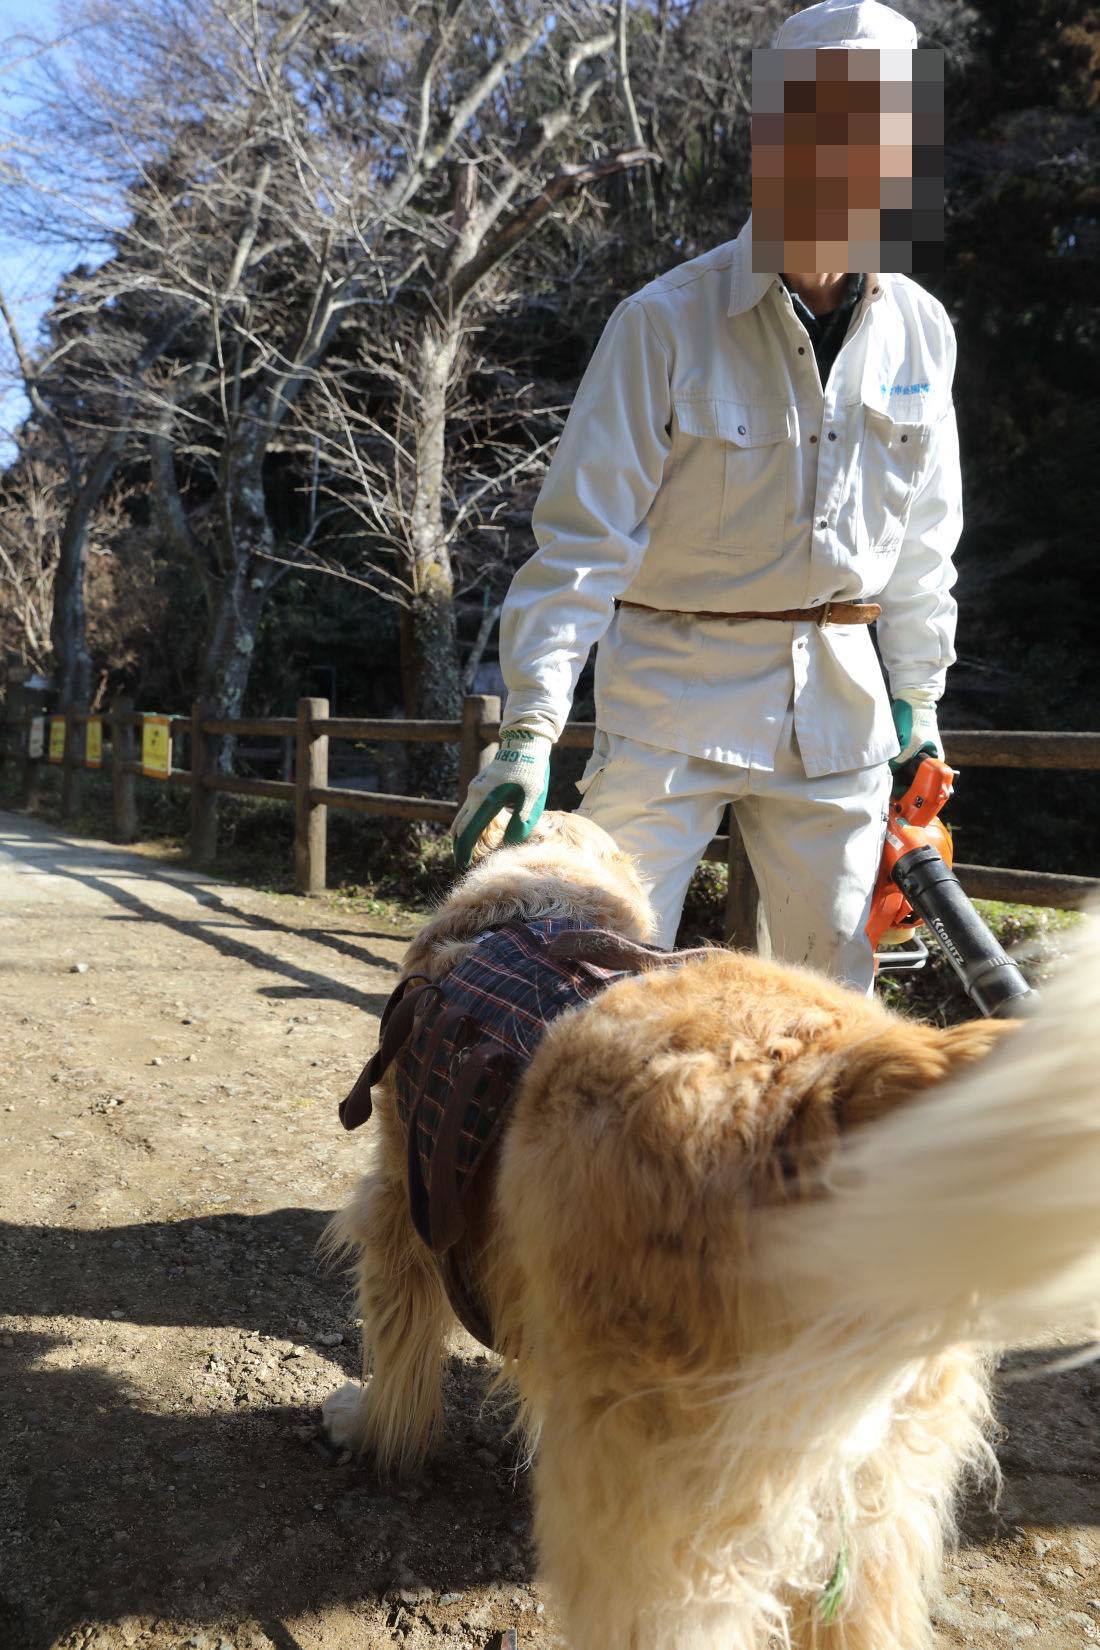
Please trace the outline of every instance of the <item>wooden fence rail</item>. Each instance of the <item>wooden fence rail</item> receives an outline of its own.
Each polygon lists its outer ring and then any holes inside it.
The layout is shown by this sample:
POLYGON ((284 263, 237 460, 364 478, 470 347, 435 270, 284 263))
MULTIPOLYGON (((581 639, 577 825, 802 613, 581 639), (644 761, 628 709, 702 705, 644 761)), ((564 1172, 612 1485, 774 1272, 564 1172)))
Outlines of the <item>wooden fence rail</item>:
MULTIPOLYGON (((292 804, 295 811, 295 885, 302 894, 317 895, 326 887, 327 812, 330 808, 378 816, 450 823, 459 801, 362 791, 329 784, 329 746, 332 739, 373 743, 410 740, 457 744, 459 753, 459 800, 473 777, 496 752, 502 706, 497 696, 476 695, 465 698, 461 721, 332 718, 325 698, 300 699, 296 718, 214 718, 197 702, 190 716, 170 716, 170 736, 190 739, 190 769, 172 765, 166 782, 191 789, 191 857, 198 865, 210 865, 216 857, 217 797, 222 794, 271 798, 292 804), (223 736, 279 738, 294 743, 294 781, 238 777, 218 770, 223 736)), ((947 760, 965 767, 1100 771, 1100 733, 955 731, 944 730, 947 760)), ((975 897, 1076 909, 1100 893, 1100 879, 1014 869, 959 864, 956 869, 963 887, 975 897)), ((111 735, 109 753, 116 838, 127 843, 138 835, 136 780, 144 771, 134 746, 144 720, 128 699, 117 699, 100 720, 111 735)), ((714 838, 703 857, 729 866, 726 937, 747 946, 755 940, 756 887, 734 821, 728 834, 714 838)), ((42 757, 30 755, 29 715, 6 722, 0 733, 0 759, 22 764, 22 805, 34 807, 42 757)), ((65 752, 62 767, 62 814, 69 817, 76 808, 78 783, 84 763, 76 735, 94 718, 90 712, 65 708, 65 752)), ((559 742, 566 748, 591 749, 595 723, 568 723, 559 742)))

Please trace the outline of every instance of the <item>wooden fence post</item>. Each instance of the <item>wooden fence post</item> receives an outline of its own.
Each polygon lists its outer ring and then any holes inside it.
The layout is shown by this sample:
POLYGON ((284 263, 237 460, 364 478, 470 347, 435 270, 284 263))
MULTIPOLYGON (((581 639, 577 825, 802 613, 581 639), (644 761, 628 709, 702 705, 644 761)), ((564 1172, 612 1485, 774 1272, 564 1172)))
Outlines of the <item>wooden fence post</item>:
POLYGON ((295 884, 299 894, 318 895, 325 891, 326 881, 327 807, 311 801, 311 790, 328 786, 328 736, 314 734, 312 723, 329 717, 329 700, 324 698, 303 698, 298 700, 295 775, 295 884))
POLYGON ((126 764, 133 760, 134 742, 132 724, 121 719, 134 714, 134 700, 125 696, 113 699, 110 709, 112 781, 114 823, 116 840, 122 843, 132 843, 138 836, 135 774, 126 771, 126 764))
MULTIPOLYGON (((28 711, 24 719, 24 739, 22 750, 21 799, 20 806, 22 810, 32 813, 36 811, 38 804, 40 783, 44 754, 36 757, 30 755, 32 714, 28 711)), ((48 741, 49 723, 46 717, 44 737, 48 741)))
POLYGON ((77 721, 78 706, 70 702, 63 707, 65 722, 65 745, 62 769, 61 792, 61 817, 68 820, 76 812, 80 801, 82 750, 78 756, 78 737, 87 725, 77 721))
POLYGON ((21 684, 13 683, 9 677, 5 685, 2 726, 0 724, 0 771, 9 756, 14 760, 22 754, 18 746, 18 722, 26 717, 24 700, 25 695, 21 684))
POLYGON ((204 701, 194 701, 192 708, 191 728, 190 851, 191 863, 199 868, 214 864, 217 848, 218 793, 205 787, 204 779, 217 771, 218 739, 204 732, 204 725, 211 715, 211 708, 204 701))
POLYGON ((728 881, 724 925, 724 940, 739 949, 755 951, 757 946, 758 891, 732 805, 729 811, 728 860, 728 881))
POLYGON ((458 803, 461 808, 465 800, 469 783, 490 761, 498 748, 496 744, 483 744, 480 733, 480 725, 484 722, 499 722, 502 708, 500 696, 492 695, 468 695, 463 698, 460 743, 458 789, 458 803))
POLYGON ((23 682, 14 680, 10 674, 7 679, 4 711, 5 721, 3 732, 5 753, 18 764, 20 785, 20 808, 32 812, 37 804, 38 777, 40 770, 39 762, 30 757, 32 705, 23 682))
POLYGON ((29 753, 29 739, 30 731, 28 726, 27 736, 28 740, 28 748, 24 751, 21 799, 20 806, 23 811, 34 813, 38 805, 42 763, 42 758, 31 757, 29 753))

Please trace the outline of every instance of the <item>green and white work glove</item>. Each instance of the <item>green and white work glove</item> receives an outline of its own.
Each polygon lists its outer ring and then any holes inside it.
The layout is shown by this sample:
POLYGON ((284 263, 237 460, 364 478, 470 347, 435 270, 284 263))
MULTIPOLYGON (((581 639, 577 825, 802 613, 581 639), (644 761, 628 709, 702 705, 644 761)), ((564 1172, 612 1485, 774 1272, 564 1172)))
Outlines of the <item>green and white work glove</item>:
POLYGON ((895 728, 901 748, 898 755, 890 760, 890 767, 895 773, 918 755, 930 755, 942 759, 944 752, 937 725, 936 708, 937 698, 931 689, 914 688, 905 690, 892 700, 891 706, 895 728))
POLYGON ((504 834, 504 844, 518 844, 527 839, 544 810, 548 789, 551 751, 553 742, 549 736, 522 725, 501 728, 499 747, 491 761, 470 783, 466 798, 451 827, 456 867, 464 871, 470 863, 479 838, 500 811, 511 808, 513 814, 504 834))

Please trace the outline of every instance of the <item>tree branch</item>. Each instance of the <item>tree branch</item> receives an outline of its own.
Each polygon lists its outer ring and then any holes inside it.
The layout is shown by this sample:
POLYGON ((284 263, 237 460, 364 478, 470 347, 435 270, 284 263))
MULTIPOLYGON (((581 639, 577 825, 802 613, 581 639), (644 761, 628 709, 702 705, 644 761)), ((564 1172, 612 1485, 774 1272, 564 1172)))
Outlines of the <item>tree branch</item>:
POLYGON ((78 484, 78 468, 76 454, 64 422, 42 395, 32 361, 25 348, 14 315, 7 302, 5 293, 0 288, 0 313, 5 321, 26 395, 33 409, 44 422, 55 428, 62 446, 72 486, 78 484))
POLYGON ((285 368, 273 380, 267 393, 263 422, 268 438, 280 427, 288 412, 323 355, 341 323, 343 312, 359 284, 353 276, 334 286, 322 271, 300 340, 285 368))
POLYGON ((170 433, 171 411, 170 406, 162 416, 158 426, 149 433, 148 446, 154 505, 158 526, 166 543, 176 554, 190 560, 199 572, 205 586, 210 579, 211 569, 200 543, 192 531, 179 489, 175 468, 173 444, 170 433))
POLYGON ((406 176, 418 173, 425 153, 430 126, 431 98, 436 70, 441 57, 450 40, 452 28, 466 0, 446 0, 440 11, 436 30, 426 38, 417 66, 418 79, 417 98, 417 123, 411 161, 406 176))
POLYGON ((385 206, 390 213, 403 208, 445 157, 462 131, 501 82, 508 71, 522 60, 533 48, 543 33, 544 19, 540 16, 503 48, 466 95, 458 101, 443 131, 434 143, 425 146, 422 153, 405 174, 395 179, 386 195, 385 206))
POLYGON ((248 211, 226 280, 225 295, 232 294, 238 285, 255 242, 265 197, 272 170, 271 162, 265 158, 261 164, 256 180, 250 192, 248 211))
POLYGON ((499 618, 503 603, 487 606, 482 615, 477 635, 463 667, 463 690, 466 695, 472 693, 475 678, 493 629, 499 618))
POLYGON ((631 87, 628 62, 626 26, 627 18, 627 0, 618 0, 617 17, 617 43, 618 75, 620 87, 627 113, 632 140, 636 147, 644 147, 644 138, 631 87))
MULTIPOLYGON (((511 162, 511 176, 477 212, 470 213, 462 240, 456 240, 445 279, 454 279, 462 265, 475 255, 485 236, 511 205, 524 180, 525 169, 534 167, 553 143, 571 126, 578 124, 610 70, 595 73, 582 89, 574 91, 556 108, 542 115, 537 124, 524 135, 511 162)), ((581 44, 570 55, 570 63, 596 55, 614 45, 615 35, 608 33, 581 44)), ((572 87, 574 69, 569 76, 572 87)))
POLYGON ((461 306, 480 281, 528 235, 532 232, 560 200, 601 179, 656 161, 658 157, 646 149, 631 149, 614 154, 600 160, 563 168, 546 182, 539 194, 522 206, 503 226, 457 273, 447 288, 446 296, 455 310, 461 306))
POLYGON ((607 31, 586 41, 578 42, 566 56, 565 71, 570 84, 574 82, 579 65, 592 56, 599 55, 614 46, 616 38, 614 31, 607 31))

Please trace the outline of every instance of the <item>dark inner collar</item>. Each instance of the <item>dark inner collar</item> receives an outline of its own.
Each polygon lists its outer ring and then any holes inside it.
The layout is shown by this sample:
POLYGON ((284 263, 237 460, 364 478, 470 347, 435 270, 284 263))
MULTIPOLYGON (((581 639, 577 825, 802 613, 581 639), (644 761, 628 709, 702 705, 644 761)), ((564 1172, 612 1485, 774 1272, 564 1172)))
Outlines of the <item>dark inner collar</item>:
POLYGON ((828 324, 837 313, 852 309, 862 296, 866 278, 863 273, 849 273, 844 294, 837 305, 831 310, 819 316, 815 315, 799 294, 794 289, 785 275, 780 275, 790 294, 797 311, 804 320, 808 317, 819 328, 828 324))

